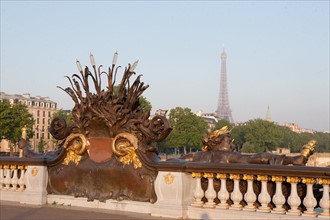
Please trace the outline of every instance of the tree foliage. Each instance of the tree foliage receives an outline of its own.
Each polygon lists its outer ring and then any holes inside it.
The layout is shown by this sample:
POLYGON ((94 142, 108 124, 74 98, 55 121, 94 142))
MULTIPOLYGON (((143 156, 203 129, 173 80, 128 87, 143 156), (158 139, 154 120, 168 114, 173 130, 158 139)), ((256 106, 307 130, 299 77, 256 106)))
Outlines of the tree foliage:
POLYGON ((166 145, 173 147, 184 147, 185 150, 187 146, 188 147, 194 147, 200 149, 202 146, 201 138, 207 131, 208 125, 204 120, 193 113, 191 111, 189 108, 184 108, 178 107, 171 110, 169 116, 169 123, 173 129, 172 131, 166 140, 166 145))
POLYGON ((147 97, 141 96, 139 99, 140 105, 142 109, 145 113, 145 111, 150 111, 152 109, 152 105, 151 104, 146 98, 147 97))
POLYGON ((317 152, 330 152, 330 133, 323 133, 319 132, 314 134, 308 133, 296 133, 292 131, 288 128, 284 126, 279 125, 260 119, 254 119, 256 120, 251 120, 242 125, 234 127, 231 132, 231 136, 234 140, 234 142, 242 152, 249 153, 253 153, 270 151, 275 150, 278 148, 287 148, 291 150, 291 152, 300 152, 303 145, 314 138, 317 142, 317 146, 315 150, 317 152))
POLYGON ((33 135, 32 129, 34 122, 32 114, 30 114, 26 106, 22 104, 14 104, 12 105, 6 100, 0 102, 0 139, 5 139, 9 140, 14 144, 18 142, 21 138, 22 134, 22 128, 26 126, 28 132, 27 133, 27 138, 31 138, 33 135))
POLYGON ((72 115, 71 111, 68 111, 61 109, 59 110, 52 115, 52 120, 57 117, 62 117, 66 120, 67 126, 70 126, 73 122, 72 115))
POLYGON ((227 126, 230 131, 233 127, 233 124, 232 124, 228 121, 224 119, 221 119, 220 121, 219 119, 215 125, 214 130, 216 130, 220 129, 225 126, 227 126))

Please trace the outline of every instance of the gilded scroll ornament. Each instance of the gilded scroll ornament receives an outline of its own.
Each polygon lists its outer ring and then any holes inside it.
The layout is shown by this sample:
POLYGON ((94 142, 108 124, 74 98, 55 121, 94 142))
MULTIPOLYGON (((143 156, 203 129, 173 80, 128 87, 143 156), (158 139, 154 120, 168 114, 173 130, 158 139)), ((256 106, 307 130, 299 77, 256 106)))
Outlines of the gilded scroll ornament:
POLYGON ((164 176, 165 183, 168 184, 172 184, 174 180, 174 176, 170 173, 168 173, 168 174, 164 176))
POLYGON ((10 165, 10 169, 16 169, 17 167, 17 165, 10 165))
POLYGON ((287 177, 286 180, 287 182, 292 183, 296 183, 300 182, 300 178, 298 177, 287 177))
POLYGON ((212 173, 204 173, 203 176, 205 178, 214 178, 214 174, 212 173))
POLYGON ((216 178, 219 179, 227 179, 227 174, 225 174, 217 173, 216 178))
POLYGON ((318 179, 318 183, 324 185, 329 185, 330 183, 330 179, 318 179))
POLYGON ((142 164, 139 159, 135 151, 138 147, 138 140, 135 135, 128 133, 122 133, 115 136, 117 137, 114 138, 112 147, 113 151, 119 158, 120 162, 124 165, 128 165, 132 163, 133 163, 135 169, 142 167, 142 164))
POLYGON ((314 178, 302 178, 302 183, 309 184, 314 184, 316 181, 316 179, 314 178))
POLYGON ((71 162, 72 162, 77 166, 79 163, 83 154, 86 152, 86 148, 89 144, 89 143, 83 134, 72 134, 67 137, 65 142, 63 146, 68 151, 66 157, 63 162, 64 165, 68 165, 70 161, 71 162))
POLYGON ((269 179, 267 175, 258 175, 257 178, 258 181, 268 181, 269 179))
POLYGON ((281 182, 285 181, 285 177, 281 176, 272 176, 271 180, 274 182, 281 182))
POLYGON ((24 170, 24 168, 25 170, 24 165, 18 165, 17 169, 20 170, 24 170))
POLYGON ((243 180, 254 180, 254 175, 244 174, 243 176, 243 180))
POLYGON ((240 174, 230 174, 229 178, 232 179, 234 179, 239 180, 240 178, 240 174))
POLYGON ((192 177, 195 178, 201 178, 202 177, 202 173, 198 172, 192 172, 192 177))

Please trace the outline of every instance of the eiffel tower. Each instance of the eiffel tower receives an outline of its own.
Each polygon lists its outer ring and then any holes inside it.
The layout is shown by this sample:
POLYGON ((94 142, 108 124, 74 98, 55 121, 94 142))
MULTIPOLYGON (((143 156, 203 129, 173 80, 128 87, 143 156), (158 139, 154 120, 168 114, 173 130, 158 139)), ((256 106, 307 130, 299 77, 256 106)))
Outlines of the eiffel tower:
POLYGON ((227 55, 224 48, 221 54, 221 72, 220 89, 218 102, 218 106, 216 112, 216 116, 220 119, 224 119, 232 123, 234 122, 229 104, 229 100, 228 95, 226 66, 227 55))

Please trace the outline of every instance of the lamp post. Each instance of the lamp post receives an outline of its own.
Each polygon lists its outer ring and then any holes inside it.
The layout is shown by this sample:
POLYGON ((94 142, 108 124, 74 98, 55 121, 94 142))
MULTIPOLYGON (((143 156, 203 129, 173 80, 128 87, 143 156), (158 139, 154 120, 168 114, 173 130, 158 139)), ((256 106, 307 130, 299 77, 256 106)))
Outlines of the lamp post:
MULTIPOLYGON (((21 138, 25 140, 27 139, 27 129, 25 125, 22 129, 22 134, 21 138)), ((20 149, 19 152, 19 157, 22 158, 23 156, 23 149, 20 149)))

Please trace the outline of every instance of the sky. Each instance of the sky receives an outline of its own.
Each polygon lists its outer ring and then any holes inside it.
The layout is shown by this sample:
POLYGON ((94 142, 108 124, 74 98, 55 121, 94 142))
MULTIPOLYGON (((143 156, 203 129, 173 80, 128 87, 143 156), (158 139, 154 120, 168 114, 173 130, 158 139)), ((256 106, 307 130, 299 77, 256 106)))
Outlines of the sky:
POLYGON ((69 87, 69 82, 63 77, 77 73, 76 58, 84 66, 91 66, 88 54, 93 53, 97 65, 103 65, 105 70, 111 65, 114 52, 118 51, 119 56, 117 64, 124 67, 138 59, 137 74, 143 74, 142 81, 151 86, 143 94, 153 105, 152 113, 158 109, 169 109, 177 107, 188 107, 194 112, 201 111, 212 114, 217 108, 220 88, 221 53, 224 47, 227 54, 227 81, 230 106, 235 123, 258 118, 265 119, 268 105, 272 120, 280 124, 287 122, 297 123, 300 127, 320 131, 329 131, 329 1, 7 1, 1 0, 1 60, 0 91, 10 94, 18 94, 29 93, 33 96, 47 97, 58 103, 58 108, 71 109, 74 103, 68 95, 56 86, 69 87))

